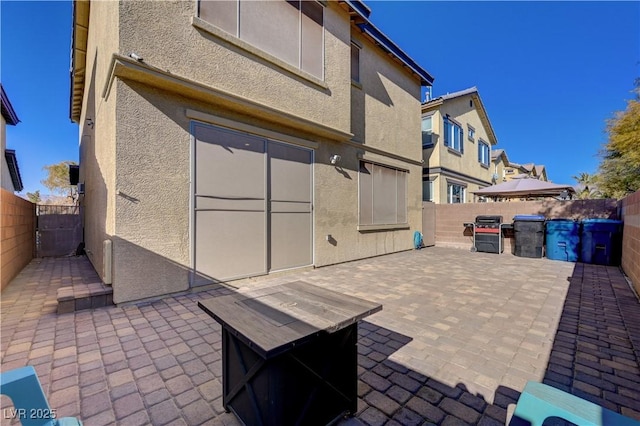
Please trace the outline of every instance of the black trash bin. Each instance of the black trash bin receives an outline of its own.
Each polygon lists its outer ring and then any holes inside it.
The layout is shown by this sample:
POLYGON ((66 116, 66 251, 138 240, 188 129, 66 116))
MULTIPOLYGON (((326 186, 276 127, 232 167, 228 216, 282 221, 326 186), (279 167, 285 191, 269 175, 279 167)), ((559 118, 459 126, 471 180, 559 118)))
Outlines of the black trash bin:
POLYGON ((520 257, 539 258, 543 257, 544 233, 545 217, 538 215, 515 215, 513 226, 515 237, 515 255, 520 257))
POLYGON ((581 261, 585 263, 607 265, 620 265, 622 248, 622 234, 623 222, 618 220, 606 219, 586 219, 582 221, 581 244, 581 261))

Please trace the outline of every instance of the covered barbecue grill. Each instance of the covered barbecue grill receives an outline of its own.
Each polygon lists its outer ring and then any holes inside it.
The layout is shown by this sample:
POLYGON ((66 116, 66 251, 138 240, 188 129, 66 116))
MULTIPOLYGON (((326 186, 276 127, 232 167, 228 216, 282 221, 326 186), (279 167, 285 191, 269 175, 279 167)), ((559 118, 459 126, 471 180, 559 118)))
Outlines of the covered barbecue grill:
POLYGON ((502 232, 502 216, 497 215, 493 216, 486 216, 482 215, 476 217, 474 223, 464 223, 465 227, 472 228, 473 234, 473 244, 472 251, 491 253, 502 253, 504 248, 504 238, 502 232))

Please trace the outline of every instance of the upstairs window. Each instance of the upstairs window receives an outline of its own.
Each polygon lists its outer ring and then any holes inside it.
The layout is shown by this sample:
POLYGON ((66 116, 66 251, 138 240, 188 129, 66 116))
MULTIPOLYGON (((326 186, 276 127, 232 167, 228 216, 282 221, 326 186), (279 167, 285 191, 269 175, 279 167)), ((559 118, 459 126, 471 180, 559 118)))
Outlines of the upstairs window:
POLYGON ((351 79, 355 82, 360 83, 360 47, 356 43, 352 42, 351 45, 351 79))
POLYGON ((461 153, 464 153, 463 136, 463 131, 460 125, 454 122, 450 118, 446 117, 444 119, 444 133, 443 137, 444 141, 444 145, 452 149, 461 153))
POLYGON ((490 158, 490 149, 489 145, 485 142, 481 140, 480 140, 478 144, 478 161, 483 165, 487 167, 489 166, 490 158))
POLYGON ((199 17, 222 30, 274 56, 279 59, 322 80, 324 68, 324 7, 316 1, 286 0, 255 1, 245 0, 199 0, 199 17))
POLYGON ((423 148, 428 148, 433 146, 432 135, 432 116, 422 117, 422 144, 423 148))
POLYGON ((473 142, 474 140, 475 142, 475 130, 472 126, 468 126, 468 139, 473 142))

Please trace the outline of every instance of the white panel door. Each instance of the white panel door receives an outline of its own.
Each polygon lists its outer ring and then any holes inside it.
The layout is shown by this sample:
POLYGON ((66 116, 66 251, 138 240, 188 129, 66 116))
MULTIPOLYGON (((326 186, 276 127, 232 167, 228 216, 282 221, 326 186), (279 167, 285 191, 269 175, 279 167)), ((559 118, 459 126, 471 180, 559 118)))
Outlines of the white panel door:
POLYGON ((267 273, 266 253, 267 241, 266 218, 266 179, 265 140, 255 137, 208 126, 195 124, 195 133, 195 271, 197 275, 216 280, 223 280, 267 273))
POLYGON ((312 265, 312 150, 277 142, 238 132, 202 124, 194 124, 195 154, 194 238, 195 242, 194 264, 196 277, 192 285, 265 274, 272 271, 312 265))
POLYGON ((312 151, 287 144, 269 142, 268 149, 270 180, 269 204, 270 208, 269 222, 270 226, 270 270, 279 270, 305 266, 312 264, 312 151))

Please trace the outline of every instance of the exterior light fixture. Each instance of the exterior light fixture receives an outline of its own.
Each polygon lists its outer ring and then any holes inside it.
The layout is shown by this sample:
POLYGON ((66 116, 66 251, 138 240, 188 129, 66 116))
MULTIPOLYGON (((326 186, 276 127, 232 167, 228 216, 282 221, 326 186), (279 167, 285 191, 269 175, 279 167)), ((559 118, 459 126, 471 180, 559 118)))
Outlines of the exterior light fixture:
POLYGON ((341 156, 336 154, 335 154, 330 157, 330 162, 333 166, 341 161, 341 156))

